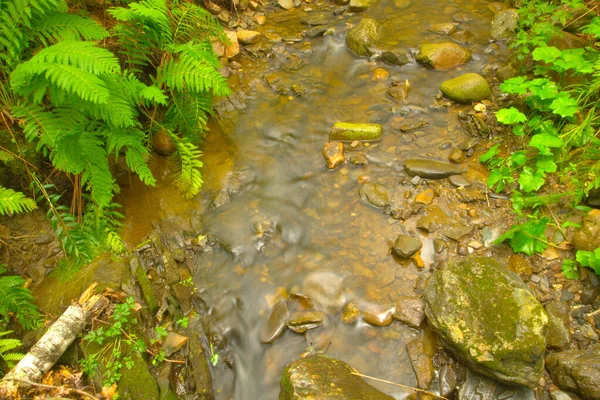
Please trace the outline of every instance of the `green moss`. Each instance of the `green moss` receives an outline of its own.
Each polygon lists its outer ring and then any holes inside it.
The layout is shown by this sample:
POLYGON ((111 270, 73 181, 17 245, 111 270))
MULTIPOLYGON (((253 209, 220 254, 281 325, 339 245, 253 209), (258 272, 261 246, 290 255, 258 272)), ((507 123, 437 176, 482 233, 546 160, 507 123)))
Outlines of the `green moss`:
POLYGON ((138 354, 134 354, 133 358, 134 362, 133 366, 129 371, 126 367, 121 370, 122 375, 118 385, 119 391, 120 399, 125 400, 158 400, 160 396, 158 384, 148 370, 148 363, 138 354))
POLYGON ((469 103, 482 100, 490 96, 491 93, 490 88, 486 80, 480 75, 473 73, 467 73, 453 79, 448 80, 442 83, 440 88, 443 94, 450 99, 459 103, 469 103))
POLYGON ((379 140, 382 136, 382 126, 378 124, 354 123, 337 122, 334 125, 329 135, 329 140, 348 141, 353 141, 357 140, 364 141, 370 141, 379 140))

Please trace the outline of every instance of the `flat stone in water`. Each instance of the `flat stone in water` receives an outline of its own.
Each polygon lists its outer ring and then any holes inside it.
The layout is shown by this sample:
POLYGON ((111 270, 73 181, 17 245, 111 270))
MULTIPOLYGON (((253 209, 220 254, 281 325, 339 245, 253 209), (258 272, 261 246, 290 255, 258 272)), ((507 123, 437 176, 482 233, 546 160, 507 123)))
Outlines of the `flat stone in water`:
POLYGON ((288 328, 297 333, 303 333, 309 330, 317 328, 323 326, 325 315, 323 312, 317 311, 299 311, 292 314, 289 319, 287 323, 288 328))
POLYGON ((389 191, 383 186, 378 184, 370 183, 365 183, 359 190, 359 195, 361 199, 365 200, 375 207, 386 207, 389 203, 389 191))
POLYGON ((402 296, 397 299, 395 310, 393 314, 393 318, 413 328, 418 329, 423 322, 425 317, 424 310, 424 302, 422 298, 415 296, 402 296))
POLYGON ((427 179, 440 179, 454 175, 460 174, 465 171, 462 167, 446 162, 433 159, 420 159, 409 159, 404 162, 404 171, 410 176, 418 176, 427 179))
POLYGON ((473 228, 472 226, 457 226, 441 231, 442 235, 451 239, 458 242, 459 241, 464 237, 472 232, 473 228))
POLYGON ((423 331, 422 336, 410 342, 405 346, 414 371, 416 376, 418 387, 425 390, 429 389, 431 383, 435 376, 435 369, 433 361, 436 351, 436 346, 437 342, 435 334, 431 330, 427 329, 423 331))
POLYGON ((281 380, 279 400, 291 400, 308 399, 333 400, 337 399, 352 400, 395 400, 389 396, 367 384, 361 377, 356 375, 354 369, 342 361, 321 355, 316 355, 292 362, 286 366, 281 380))
POLYGON ((422 245, 421 241, 414 237, 407 235, 399 235, 393 245, 392 250, 393 253, 402 258, 409 258, 414 254, 421 249, 422 245))
POLYGON ((393 320, 392 313, 393 315, 393 308, 387 307, 377 304, 369 304, 361 306, 361 313, 363 320, 369 324, 374 326, 383 327, 387 326, 391 324, 393 320))
POLYGON ((283 334, 285 328, 288 321, 289 315, 287 304, 285 300, 281 300, 274 305, 267 321, 263 326, 260 333, 260 339, 261 343, 271 343, 283 334))
POLYGON ((461 175, 454 175, 449 177, 449 180, 452 185, 456 187, 468 187, 472 185, 472 183, 464 177, 461 175))
POLYGON ((313 272, 304 279, 302 290, 304 295, 308 297, 313 302, 318 304, 327 309, 332 309, 332 311, 338 311, 344 305, 345 301, 343 290, 343 279, 337 275, 331 272, 321 271, 323 272, 313 272))
POLYGON ((318 26, 309 29, 303 32, 303 36, 308 39, 313 39, 324 35, 327 31, 327 29, 323 27, 318 27, 318 26))
POLYGON ((383 130, 381 125, 377 124, 357 123, 352 123, 336 122, 334 125, 329 135, 329 140, 348 141, 372 141, 381 139, 383 130))
POLYGON ((329 23, 330 19, 328 15, 324 13, 318 13, 320 14, 309 15, 301 19, 301 23, 306 24, 304 25, 314 26, 325 25, 329 23))
POLYGON ((406 51, 385 51, 381 53, 381 58, 383 62, 389 65, 403 66, 409 63, 410 59, 406 51))
POLYGON ((436 219, 435 217, 426 215, 427 216, 420 217, 416 222, 416 228, 424 231, 429 233, 434 232, 437 228, 437 224, 436 219))
MULTIPOLYGON (((429 126, 429 122, 423 121, 421 121, 416 123, 410 124, 405 124, 398 127, 398 128, 401 132, 406 133, 420 129, 429 126)), ((394 90, 394 87, 390 88, 394 90)), ((389 89, 388 92, 389 94, 389 89)))

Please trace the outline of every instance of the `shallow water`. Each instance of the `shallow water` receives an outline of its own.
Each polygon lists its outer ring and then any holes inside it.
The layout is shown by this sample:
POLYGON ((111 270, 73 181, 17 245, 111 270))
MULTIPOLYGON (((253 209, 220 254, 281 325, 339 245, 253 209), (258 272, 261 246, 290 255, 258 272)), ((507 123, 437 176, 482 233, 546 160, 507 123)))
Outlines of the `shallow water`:
MULTIPOLYGON (((361 322, 353 326, 341 323, 340 310, 330 310, 325 326, 301 335, 289 331, 270 345, 259 344, 258 334, 275 300, 300 289, 305 278, 315 271, 330 271, 343 278, 344 298, 359 304, 373 303, 392 308, 399 295, 412 295, 435 261, 431 238, 421 236, 424 246, 421 255, 426 268, 419 268, 413 263, 399 263, 389 255, 389 243, 400 233, 418 234, 414 227, 415 217, 403 223, 360 201, 358 191, 364 180, 388 186, 395 202, 402 202, 408 189, 411 197, 420 191, 406 181, 402 161, 412 156, 447 158, 449 151, 443 144, 460 142, 465 136, 456 129, 456 109, 430 110, 441 82, 466 72, 480 72, 484 64, 503 61, 502 57, 483 53, 489 42, 489 26, 492 16, 486 1, 416 1, 405 10, 395 7, 393 2, 380 0, 363 14, 330 15, 333 34, 292 44, 274 40, 268 60, 242 59, 242 71, 231 79, 233 86, 246 92, 245 107, 221 115, 223 131, 213 125, 205 149, 205 189, 198 199, 188 202, 180 200, 165 178, 155 190, 134 183, 122 193, 127 217, 125 238, 132 244, 141 241, 156 219, 177 216, 184 225, 192 215, 201 222, 204 231, 217 239, 224 250, 198 255, 194 281, 211 307, 215 328, 226 335, 235 364, 235 374, 222 362, 212 371, 217 399, 253 400, 278 398, 280 377, 285 365, 313 347, 347 362, 361 373, 413 387, 417 384, 403 344, 420 334, 398 322, 380 329, 361 322), (452 22, 454 12, 469 12, 475 19, 459 25, 475 34, 474 42, 464 46, 473 52, 473 60, 461 68, 445 72, 431 71, 413 63, 399 68, 352 55, 344 46, 344 36, 364 15, 378 20, 383 26, 386 47, 416 49, 420 43, 452 41, 449 37, 426 32, 432 23, 452 22), (334 171, 327 171, 321 152, 330 129, 336 121, 375 123, 383 124, 384 138, 360 151, 370 160, 367 166, 355 167, 345 164, 334 171), (392 81, 409 81, 412 88, 407 106, 385 95, 392 81), (222 185, 232 188, 231 200, 216 208, 210 205, 222 185), (394 126, 425 120, 431 125, 414 133, 400 133, 394 126), (390 73, 386 80, 373 80, 374 68, 383 68, 390 73), (297 84, 302 95, 296 96, 291 86, 297 84), (240 184, 230 186, 234 177, 240 184)), ((313 11, 279 11, 268 16, 268 23, 258 29, 269 37, 296 38, 305 27, 299 19, 314 12, 330 12, 339 7, 313 3, 313 11)), ((460 220, 465 217, 439 198, 439 217, 460 220)), ((400 400, 408 392, 395 386, 368 382, 400 400)), ((164 160, 154 160, 156 171, 165 171, 164 160)))

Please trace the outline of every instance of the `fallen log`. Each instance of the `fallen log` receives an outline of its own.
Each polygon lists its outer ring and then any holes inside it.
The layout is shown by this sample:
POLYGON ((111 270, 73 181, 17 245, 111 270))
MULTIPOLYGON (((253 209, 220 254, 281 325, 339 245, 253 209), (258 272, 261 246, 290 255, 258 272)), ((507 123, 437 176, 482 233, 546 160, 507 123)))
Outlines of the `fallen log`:
POLYGON ((58 320, 54 322, 48 330, 23 358, 0 382, 0 398, 10 398, 17 395, 19 384, 25 385, 23 381, 39 382, 66 350, 81 333, 94 316, 101 312, 110 303, 102 294, 93 294, 98 284, 94 283, 85 291, 75 303, 68 307, 58 320))

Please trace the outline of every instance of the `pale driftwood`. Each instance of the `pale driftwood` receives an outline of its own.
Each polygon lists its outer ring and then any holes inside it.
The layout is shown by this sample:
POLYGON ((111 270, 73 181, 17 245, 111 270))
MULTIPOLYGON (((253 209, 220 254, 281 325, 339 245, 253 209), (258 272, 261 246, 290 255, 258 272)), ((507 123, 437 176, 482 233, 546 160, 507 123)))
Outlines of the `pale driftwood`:
POLYGON ((24 381, 39 382, 65 351, 82 332, 91 319, 105 308, 109 302, 103 295, 94 294, 97 284, 93 283, 81 296, 78 301, 71 305, 30 350, 20 362, 0 381, 0 398, 14 396, 18 390, 18 384, 24 381))

